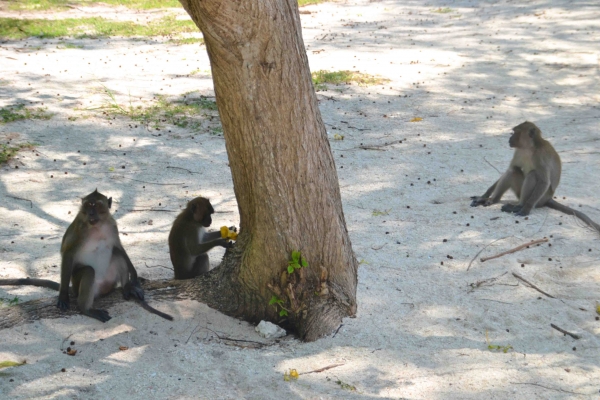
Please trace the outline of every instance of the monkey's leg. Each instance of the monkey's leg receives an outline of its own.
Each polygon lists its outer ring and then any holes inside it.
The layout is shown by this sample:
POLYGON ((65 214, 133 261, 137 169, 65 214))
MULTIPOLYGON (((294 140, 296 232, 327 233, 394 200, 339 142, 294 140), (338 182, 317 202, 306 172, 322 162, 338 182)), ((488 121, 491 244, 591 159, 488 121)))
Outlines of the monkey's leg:
POLYGON ((518 176, 523 174, 519 171, 514 169, 509 169, 503 174, 496 184, 495 188, 492 193, 490 199, 483 205, 489 205, 493 204, 498 203, 506 191, 512 187, 513 187, 515 181, 521 178, 518 176))
POLYGON ((192 266, 191 276, 189 277, 194 277, 208 272, 210 267, 209 258, 208 254, 205 253, 200 255, 196 257, 194 264, 192 266))
POLYGON ((144 293, 139 282, 136 270, 135 269, 125 250, 119 247, 114 246, 111 261, 111 265, 118 269, 118 272, 121 277, 121 285, 123 289, 123 297, 128 301, 132 295, 139 300, 144 300, 144 293))
POLYGON ((83 314, 96 319, 102 322, 106 322, 111 319, 111 318, 106 310, 92 308, 95 294, 94 290, 95 280, 95 271, 91 266, 79 267, 74 274, 74 282, 78 282, 78 295, 77 299, 78 307, 82 314, 83 314))
POLYGON ((525 178, 522 189, 519 205, 514 208, 514 213, 519 216, 524 216, 529 215, 530 212, 539 202, 547 197, 548 190, 550 187, 550 180, 533 171, 532 170, 525 178))
POLYGON ((521 171, 516 170, 513 174, 513 179, 511 182, 511 188, 519 200, 519 204, 506 204, 502 206, 501 211, 508 212, 512 213, 521 210, 520 202, 521 198, 521 194, 523 189, 525 177, 521 171))

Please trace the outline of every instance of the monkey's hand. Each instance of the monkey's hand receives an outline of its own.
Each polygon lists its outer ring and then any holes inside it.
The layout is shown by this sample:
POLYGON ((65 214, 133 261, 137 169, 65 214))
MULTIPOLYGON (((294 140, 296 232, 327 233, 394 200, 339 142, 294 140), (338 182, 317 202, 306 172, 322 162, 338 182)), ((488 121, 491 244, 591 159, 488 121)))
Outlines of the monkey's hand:
POLYGON ((232 242, 228 239, 217 239, 217 245, 225 248, 229 248, 233 247, 233 242, 232 242))
POLYGON ((487 206, 493 204, 489 198, 480 196, 472 196, 471 199, 472 201, 470 205, 472 207, 476 207, 480 205, 487 206))
POLYGON ((69 302, 69 294, 68 292, 66 293, 59 293, 58 296, 58 302, 56 303, 56 307, 60 308, 61 310, 65 311, 69 309, 71 305, 69 302))
POLYGON ((144 300, 144 293, 139 282, 140 281, 134 280, 136 281, 131 281, 126 284, 123 289, 123 296, 125 300, 129 300, 130 299, 132 295, 136 298, 142 301, 144 300))
POLYGON ((501 211, 511 213, 515 213, 518 215, 527 215, 525 214, 520 214, 522 211, 523 206, 510 204, 506 204, 502 206, 501 211))

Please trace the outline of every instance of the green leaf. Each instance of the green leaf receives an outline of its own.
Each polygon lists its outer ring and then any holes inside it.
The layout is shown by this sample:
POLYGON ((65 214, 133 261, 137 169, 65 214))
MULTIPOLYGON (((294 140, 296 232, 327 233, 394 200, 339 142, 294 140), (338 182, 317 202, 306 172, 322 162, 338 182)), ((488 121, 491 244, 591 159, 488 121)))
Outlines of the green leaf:
POLYGON ((25 364, 25 362, 19 363, 20 362, 8 361, 3 361, 1 362, 0 363, 0 369, 10 367, 16 366, 20 366, 25 364))
POLYGON ((283 301, 278 298, 278 297, 274 295, 271 299, 270 298, 269 305, 270 305, 282 303, 283 301))
POLYGON ((292 251, 292 260, 297 263, 299 262, 301 254, 299 251, 292 251))
POLYGON ((287 316, 288 314, 287 310, 283 309, 279 312, 280 317, 281 316, 287 316))
POLYGON ((302 257, 301 263, 302 267, 306 267, 308 266, 308 262, 303 258, 302 257))
POLYGON ((294 269, 293 265, 289 265, 287 269, 288 273, 291 274, 295 271, 295 267, 294 269))

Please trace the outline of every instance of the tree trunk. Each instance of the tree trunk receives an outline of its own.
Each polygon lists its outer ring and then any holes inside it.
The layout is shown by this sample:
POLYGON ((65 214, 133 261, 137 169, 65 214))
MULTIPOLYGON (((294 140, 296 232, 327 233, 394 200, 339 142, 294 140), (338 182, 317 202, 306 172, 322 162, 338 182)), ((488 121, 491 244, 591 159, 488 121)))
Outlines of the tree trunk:
POLYGON ((234 249, 226 254, 218 272, 229 282, 230 304, 212 304, 214 308, 251 321, 270 320, 296 332, 303 339, 312 340, 329 333, 339 325, 343 317, 355 315, 356 309, 357 262, 352 251, 343 213, 336 169, 313 87, 301 31, 297 0, 228 1, 216 0, 180 0, 183 5, 203 34, 211 65, 217 103, 222 123, 240 216, 240 235, 234 249), (310 265, 289 275, 287 268, 291 252, 298 250, 310 265), (284 302, 280 306, 268 305, 273 295, 284 302), (282 307, 288 311, 288 315, 280 318, 282 307))
MULTIPOLYGON (((330 333, 339 326, 343 317, 354 316, 356 309, 357 263, 352 251, 343 213, 336 170, 313 88, 301 32, 297 0, 180 0, 202 32, 210 59, 218 108, 220 113, 240 216, 240 233, 235 246, 227 251, 220 266, 209 273, 190 281, 145 282, 144 287, 153 298, 192 298, 229 315, 255 322, 265 319, 274 322, 310 341, 330 333), (288 274, 287 270, 292 251, 299 251, 309 265, 288 274), (275 295, 278 303, 268 304, 275 295)), ((40 318, 54 318, 75 313, 57 311, 54 297, 5 308, 0 315, 0 329, 40 318)), ((120 300, 120 294, 114 293, 96 302, 95 307, 106 307, 120 300)))

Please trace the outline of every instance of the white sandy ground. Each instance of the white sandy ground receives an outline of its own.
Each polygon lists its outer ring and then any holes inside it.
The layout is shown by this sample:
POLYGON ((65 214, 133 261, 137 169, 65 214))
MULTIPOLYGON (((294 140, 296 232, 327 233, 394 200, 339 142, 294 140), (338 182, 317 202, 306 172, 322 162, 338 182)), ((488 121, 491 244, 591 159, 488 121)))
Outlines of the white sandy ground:
MULTIPOLYGON (((113 319, 104 325, 83 316, 46 320, 0 331, 0 360, 26 360, 28 365, 0 371, 0 398, 29 399, 72 398, 115 398, 300 399, 309 398, 500 399, 587 399, 600 397, 600 325, 594 309, 600 297, 599 237, 573 218, 548 209, 535 210, 527 220, 500 213, 500 207, 469 208, 469 196, 482 194, 509 162, 512 153, 508 143, 510 128, 526 120, 536 122, 563 159, 563 178, 557 194, 561 200, 600 221, 599 84, 600 9, 591 1, 405 1, 341 1, 302 8, 303 33, 312 70, 359 70, 391 79, 376 87, 341 86, 317 93, 337 164, 347 224, 359 265, 358 316, 346 319, 336 335, 305 344, 289 336, 277 342, 260 339, 250 324, 224 316, 195 301, 149 302, 176 317, 171 324, 126 301, 110 310, 113 319), (478 260, 544 236, 551 242, 483 263, 478 260), (334 364, 344 365, 287 382, 282 377, 291 368, 306 372, 334 364), (514 271, 556 298, 550 298, 514 278, 514 271), (221 337, 268 343, 260 349, 239 347, 253 343, 225 341, 221 337), (512 346, 508 353, 489 351, 486 332, 491 345, 512 346), (582 337, 576 340, 549 327, 552 323, 582 337), (399 140, 404 141, 374 150, 359 150, 360 144, 375 146, 399 140), (62 353, 72 340, 78 353, 72 357, 62 353), (432 12, 448 6, 450 13, 432 12)), ((160 132, 138 125, 124 117, 109 120, 98 111, 85 110, 110 103, 103 86, 113 91, 119 104, 149 104, 154 95, 214 95, 205 48, 197 45, 176 46, 163 40, 109 39, 95 40, 30 40, 0 42, 0 107, 29 101, 57 114, 49 121, 28 120, 0 126, 0 141, 37 142, 36 152, 24 151, 0 171, 0 277, 34 276, 59 280, 59 241, 77 209, 78 199, 96 188, 113 197, 122 240, 140 275, 149 279, 171 278, 166 237, 177 211, 193 196, 208 195, 218 211, 214 226, 237 224, 238 214, 222 136, 209 134, 219 120, 203 122, 201 133, 166 125, 160 132), (65 43, 84 46, 67 49, 65 43)), ((42 288, 0 289, 0 298, 25 300, 56 295, 42 288)), ((222 253, 211 252, 212 264, 217 265, 222 253)), ((68 15, 81 16, 90 11, 72 10, 68 15)))

